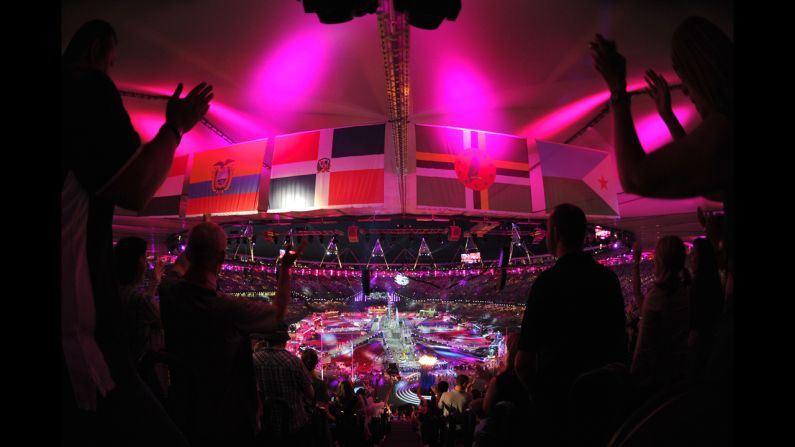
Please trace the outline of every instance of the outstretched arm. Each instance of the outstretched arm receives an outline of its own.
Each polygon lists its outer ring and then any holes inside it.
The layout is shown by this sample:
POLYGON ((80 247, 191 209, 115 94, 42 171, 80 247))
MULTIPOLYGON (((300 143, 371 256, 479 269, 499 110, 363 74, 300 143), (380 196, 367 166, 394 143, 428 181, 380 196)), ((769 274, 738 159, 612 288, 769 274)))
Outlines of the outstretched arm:
POLYGON ((294 250, 288 250, 282 258, 279 270, 276 294, 273 303, 276 309, 276 316, 277 320, 282 320, 286 312, 287 305, 290 299, 290 269, 303 251, 308 245, 307 241, 303 240, 301 244, 294 250))
POLYGON ((153 275, 152 280, 149 284, 147 289, 144 295, 150 298, 155 295, 162 278, 163 273, 165 265, 165 263, 162 258, 157 260, 153 270, 153 275))
POLYGON ((595 67, 602 75, 611 91, 615 153, 620 181, 625 191, 647 197, 666 198, 683 198, 711 194, 729 184, 730 161, 727 152, 731 147, 731 122, 724 114, 713 113, 696 129, 689 135, 681 138, 649 154, 645 153, 639 141, 631 113, 629 99, 626 93, 626 61, 616 50, 615 44, 598 35, 591 47, 595 67))

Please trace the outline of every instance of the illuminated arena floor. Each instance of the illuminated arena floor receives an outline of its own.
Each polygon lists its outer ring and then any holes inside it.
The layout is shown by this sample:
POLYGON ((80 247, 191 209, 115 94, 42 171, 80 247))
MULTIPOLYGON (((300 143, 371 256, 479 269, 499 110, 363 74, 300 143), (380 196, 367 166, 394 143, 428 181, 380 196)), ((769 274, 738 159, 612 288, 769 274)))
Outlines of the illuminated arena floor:
POLYGON ((380 398, 386 398, 393 404, 401 405, 407 403, 420 404, 415 391, 423 370, 424 381, 453 380, 460 369, 494 368, 504 352, 503 334, 490 328, 483 328, 454 315, 424 311, 403 313, 390 306, 372 306, 361 312, 344 312, 332 311, 312 314, 291 326, 291 339, 287 349, 299 355, 303 349, 312 348, 320 354, 323 377, 329 379, 329 386, 333 389, 340 380, 353 378, 354 386, 368 385, 377 390, 380 398))

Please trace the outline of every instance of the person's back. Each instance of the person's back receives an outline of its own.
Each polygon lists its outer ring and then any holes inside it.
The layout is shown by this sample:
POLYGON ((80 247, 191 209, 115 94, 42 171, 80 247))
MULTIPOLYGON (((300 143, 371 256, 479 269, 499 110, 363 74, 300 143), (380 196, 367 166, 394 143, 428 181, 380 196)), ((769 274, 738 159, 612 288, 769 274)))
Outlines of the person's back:
POLYGON ((565 423, 567 398, 571 386, 579 375, 612 362, 626 362, 628 358, 623 296, 617 276, 582 250, 586 229, 586 218, 582 210, 571 204, 557 205, 549 216, 547 242, 551 252, 559 258, 556 264, 539 275, 532 286, 524 313, 515 368, 519 379, 530 393, 539 418, 536 429, 543 442, 548 443, 560 438, 565 423))
POLYGON ((329 409, 336 422, 335 436, 340 446, 356 446, 364 444, 364 425, 363 427, 364 416, 362 412, 366 410, 363 402, 361 398, 353 392, 353 388, 349 381, 340 382, 339 389, 344 389, 344 392, 338 392, 335 400, 329 409))
POLYGON ((580 252, 569 254, 559 259, 555 266, 539 275, 535 283, 526 309, 537 356, 537 393, 559 396, 564 395, 575 378, 585 372, 615 361, 626 362, 627 358, 623 305, 619 281, 615 273, 594 261, 590 254, 580 252))
POLYGON ((167 348, 172 356, 171 375, 174 396, 178 403, 178 422, 190 437, 192 443, 205 442, 209 445, 236 439, 248 433, 252 433, 256 408, 256 392, 249 337, 226 319, 223 313, 214 311, 216 305, 215 301, 220 299, 216 293, 183 280, 173 286, 171 308, 175 315, 163 314, 163 321, 168 333, 167 348))
POLYGON ((217 292, 217 281, 225 256, 227 241, 223 228, 211 222, 204 222, 195 226, 190 233, 186 252, 190 265, 183 279, 169 289, 170 302, 162 316, 164 327, 167 335, 166 346, 171 356, 172 387, 177 421, 193 445, 247 445, 253 442, 256 411, 256 389, 249 334, 271 332, 283 318, 290 292, 290 274, 289 269, 306 244, 284 255, 280 269, 277 290, 272 305, 227 296, 217 292))
POLYGON ((657 388, 664 386, 677 379, 681 379, 687 376, 688 358, 688 339, 690 328, 690 288, 684 284, 672 291, 665 291, 656 286, 652 288, 646 296, 640 324, 640 332, 632 366, 632 372, 643 384, 657 388))
MULTIPOLYGON (((309 416, 304 405, 305 391, 308 386, 312 386, 311 378, 304 365, 298 357, 287 351, 281 346, 277 345, 260 349, 253 355, 254 367, 260 389, 260 394, 264 402, 274 402, 271 406, 271 413, 265 415, 270 425, 269 429, 276 434, 283 436, 294 434, 304 427, 309 421, 309 416), (283 424, 287 427, 288 433, 282 433, 283 424), (281 423, 286 419, 286 424, 281 423)), ((284 333, 288 332, 285 325, 284 333)))
POLYGON ((677 236, 665 236, 658 241, 655 251, 656 282, 645 298, 641 312, 639 335, 630 372, 643 389, 650 392, 663 387, 687 376, 688 360, 688 339, 690 331, 690 289, 685 266, 686 251, 682 241, 677 236))
POLYGON ((443 393, 440 400, 440 405, 443 411, 443 415, 447 416, 454 412, 462 413, 466 409, 469 398, 466 394, 455 389, 443 393))

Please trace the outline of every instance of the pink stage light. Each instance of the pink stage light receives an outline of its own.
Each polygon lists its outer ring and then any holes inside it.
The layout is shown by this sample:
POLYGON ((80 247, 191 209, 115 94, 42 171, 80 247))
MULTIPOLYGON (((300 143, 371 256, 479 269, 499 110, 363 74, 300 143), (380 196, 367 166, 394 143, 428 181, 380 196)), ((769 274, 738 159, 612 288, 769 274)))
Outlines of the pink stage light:
POLYGON ((301 106, 312 94, 319 81, 324 78, 328 67, 327 59, 330 52, 329 34, 320 27, 312 27, 311 29, 291 36, 274 51, 266 55, 255 72, 249 88, 255 100, 263 102, 263 106, 276 106, 286 108, 301 106))
MULTIPOLYGON (((651 152, 669 143, 673 140, 668 129, 655 110, 654 112, 641 118, 636 121, 636 130, 642 146, 647 153, 651 152)), ((674 113, 684 128, 694 119, 695 111, 694 107, 686 105, 674 108, 674 113)))
POLYGON ((436 90, 440 94, 437 98, 437 103, 451 109, 462 111, 479 111, 492 108, 495 103, 493 91, 484 77, 464 59, 450 59, 442 63, 437 79, 436 90))
MULTIPOLYGON (((232 129, 240 129, 255 135, 260 135, 264 136, 275 132, 268 126, 242 112, 219 101, 216 93, 216 96, 211 103, 207 118, 211 120, 216 119, 222 122, 215 124, 232 126, 232 129)), ((159 85, 147 85, 129 82, 120 81, 117 85, 120 90, 129 91, 153 95, 168 96, 172 95, 176 85, 170 87, 159 85)), ((182 97, 186 96, 193 86, 189 86, 183 83, 183 88, 182 97)), ((163 110, 165 110, 165 101, 163 104, 163 110)))
POLYGON ((240 111, 213 100, 207 116, 211 121, 216 117, 225 124, 230 126, 234 129, 240 129, 255 135, 260 135, 263 137, 270 134, 275 133, 269 126, 259 122, 240 111))
MULTIPOLYGON (((519 133, 519 135, 526 135, 530 140, 539 139, 545 139, 555 135, 571 126, 590 112, 601 106, 608 100, 610 95, 609 91, 605 90, 568 104, 544 116, 525 127, 519 133)), ((632 91, 646 88, 645 82, 636 82, 628 85, 627 90, 632 91)))

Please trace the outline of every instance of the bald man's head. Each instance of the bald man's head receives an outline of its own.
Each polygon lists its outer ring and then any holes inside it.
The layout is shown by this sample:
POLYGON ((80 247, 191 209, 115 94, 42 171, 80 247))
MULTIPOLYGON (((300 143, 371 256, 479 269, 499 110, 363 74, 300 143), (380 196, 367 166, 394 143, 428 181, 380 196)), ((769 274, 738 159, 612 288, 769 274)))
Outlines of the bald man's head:
POLYGON ((189 234, 188 245, 185 253, 189 261, 191 266, 195 266, 208 271, 218 273, 224 260, 226 250, 227 240, 226 236, 222 228, 213 222, 202 222, 194 227, 189 234))

